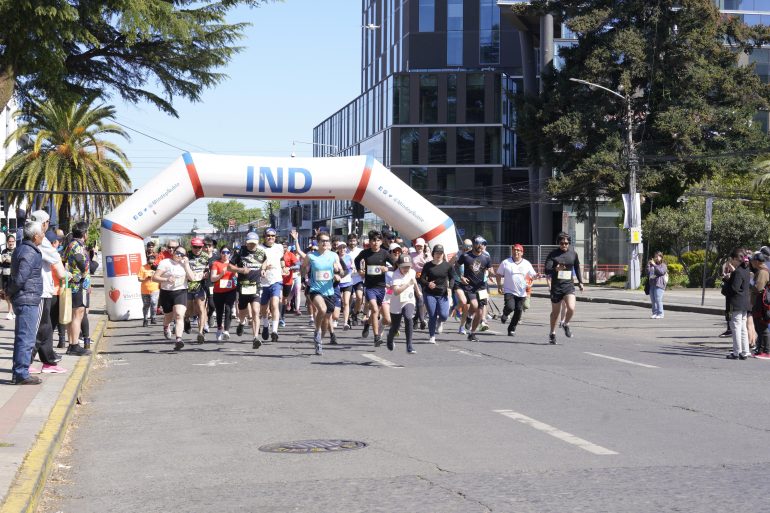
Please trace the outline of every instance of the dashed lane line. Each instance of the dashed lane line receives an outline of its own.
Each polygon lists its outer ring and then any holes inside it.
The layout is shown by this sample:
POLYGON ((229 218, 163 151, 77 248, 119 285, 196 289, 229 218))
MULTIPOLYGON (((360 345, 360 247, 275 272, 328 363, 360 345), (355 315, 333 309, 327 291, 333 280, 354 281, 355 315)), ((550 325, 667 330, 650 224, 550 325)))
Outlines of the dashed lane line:
POLYGON ((393 368, 403 368, 403 366, 390 361, 373 354, 365 353, 360 356, 362 356, 386 367, 393 368))
POLYGON ((560 440, 576 446, 591 453, 598 455, 616 455, 619 453, 595 444, 547 424, 511 410, 492 410, 495 412, 541 431, 560 440))
POLYGON ((615 361, 628 364, 639 366, 647 368, 656 368, 654 369, 661 368, 656 366, 632 361, 615 357, 610 356, 596 353, 588 352, 584 352, 584 354, 595 356, 597 357, 615 361))

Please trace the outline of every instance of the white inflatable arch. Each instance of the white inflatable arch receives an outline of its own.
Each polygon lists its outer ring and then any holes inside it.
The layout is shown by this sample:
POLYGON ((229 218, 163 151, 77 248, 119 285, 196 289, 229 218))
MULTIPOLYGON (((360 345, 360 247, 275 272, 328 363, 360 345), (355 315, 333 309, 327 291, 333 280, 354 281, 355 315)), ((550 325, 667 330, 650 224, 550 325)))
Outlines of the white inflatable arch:
POLYGON ((101 238, 104 257, 104 281, 107 314, 112 321, 142 318, 142 303, 137 275, 145 260, 144 239, 197 199, 205 197, 271 200, 354 200, 364 205, 411 240, 421 237, 430 245, 443 244, 448 259, 458 250, 453 220, 404 183, 374 158, 365 156, 322 158, 274 158, 186 153, 128 198, 102 221, 101 238))

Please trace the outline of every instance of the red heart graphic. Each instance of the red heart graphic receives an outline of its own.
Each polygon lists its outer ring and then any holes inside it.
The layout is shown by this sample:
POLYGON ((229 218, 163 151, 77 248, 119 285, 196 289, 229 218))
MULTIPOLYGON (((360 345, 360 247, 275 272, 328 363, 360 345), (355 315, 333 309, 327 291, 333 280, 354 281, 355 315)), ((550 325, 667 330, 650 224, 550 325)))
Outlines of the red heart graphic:
POLYGON ((111 289, 109 293, 110 298, 113 302, 117 302, 120 296, 120 291, 116 289, 111 289))

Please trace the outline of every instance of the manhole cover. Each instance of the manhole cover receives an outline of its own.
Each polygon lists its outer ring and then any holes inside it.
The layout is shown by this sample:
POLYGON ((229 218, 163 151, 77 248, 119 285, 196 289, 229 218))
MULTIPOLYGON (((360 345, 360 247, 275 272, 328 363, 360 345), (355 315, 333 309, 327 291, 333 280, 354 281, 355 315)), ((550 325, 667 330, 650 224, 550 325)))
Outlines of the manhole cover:
POLYGON ((263 452, 278 453, 316 453, 342 451, 360 449, 368 446, 365 442, 349 440, 306 440, 278 443, 261 446, 259 450, 263 452))

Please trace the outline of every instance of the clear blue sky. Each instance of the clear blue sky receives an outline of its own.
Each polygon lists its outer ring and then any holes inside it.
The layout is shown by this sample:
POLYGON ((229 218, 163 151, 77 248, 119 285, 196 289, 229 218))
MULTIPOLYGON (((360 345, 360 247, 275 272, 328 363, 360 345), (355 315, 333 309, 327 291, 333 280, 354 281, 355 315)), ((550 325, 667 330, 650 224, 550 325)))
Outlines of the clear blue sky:
MULTIPOLYGON (((360 45, 362 30, 360 0, 285 0, 253 9, 242 8, 230 13, 230 22, 251 22, 240 45, 245 48, 221 71, 230 76, 223 83, 204 92, 201 102, 174 101, 180 118, 173 118, 146 104, 135 105, 122 103, 119 98, 112 99, 117 108, 116 121, 178 147, 195 152, 274 156, 289 156, 292 151, 292 140, 312 141, 312 131, 315 126, 356 97, 360 91, 360 45)), ((132 163, 130 174, 134 188, 139 188, 180 155, 181 151, 129 130, 131 143, 121 142, 132 163)), ((200 228, 208 226, 206 200, 196 202, 158 231, 189 231, 196 217, 200 228)), ((294 149, 298 156, 312 156, 312 145, 297 145, 294 149)), ((248 208, 262 205, 256 202, 246 202, 248 208)))

